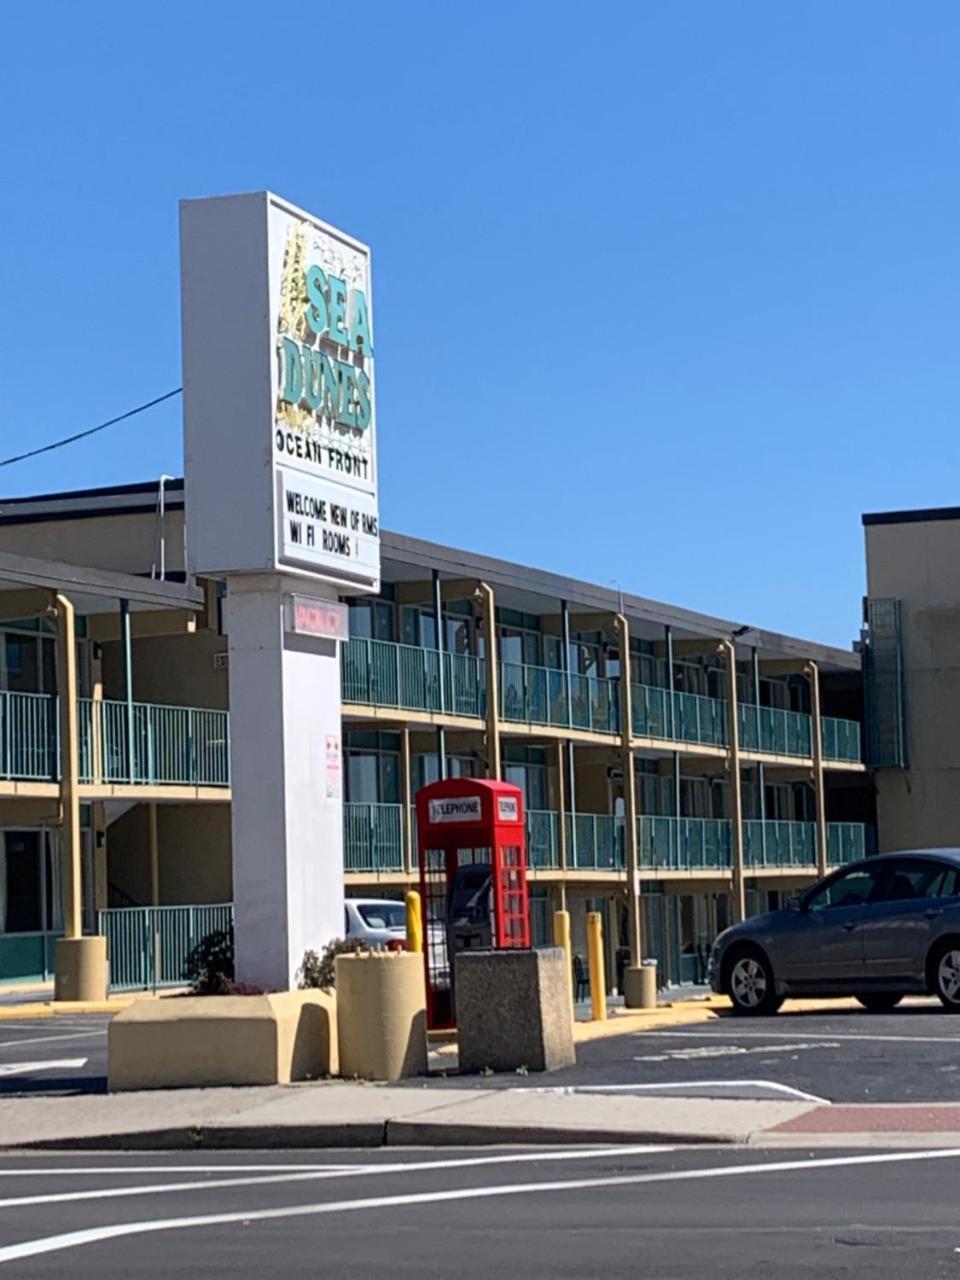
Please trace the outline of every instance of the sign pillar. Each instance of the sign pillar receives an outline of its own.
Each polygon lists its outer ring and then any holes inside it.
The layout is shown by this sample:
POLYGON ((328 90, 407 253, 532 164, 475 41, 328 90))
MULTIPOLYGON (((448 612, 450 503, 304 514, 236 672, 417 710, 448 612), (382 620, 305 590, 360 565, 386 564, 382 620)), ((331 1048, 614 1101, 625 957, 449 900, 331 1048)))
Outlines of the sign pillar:
POLYGON ((318 949, 343 932, 343 801, 339 643, 347 638, 347 611, 339 598, 379 590, 379 553, 370 254, 365 245, 268 193, 182 202, 181 251, 187 542, 190 573, 227 581, 226 622, 229 645, 233 863, 237 978, 277 990, 292 987, 306 949, 318 949))

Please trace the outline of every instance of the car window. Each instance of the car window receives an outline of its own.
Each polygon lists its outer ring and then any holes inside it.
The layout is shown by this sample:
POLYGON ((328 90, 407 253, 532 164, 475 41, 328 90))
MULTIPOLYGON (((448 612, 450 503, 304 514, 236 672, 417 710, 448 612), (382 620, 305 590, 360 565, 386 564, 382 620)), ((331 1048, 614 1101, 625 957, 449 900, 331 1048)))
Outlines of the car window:
POLYGON ((929 897, 952 896, 956 893, 956 869, 941 863, 925 859, 895 859, 891 864, 890 877, 883 897, 883 901, 907 901, 929 897))
POLYGON ((360 905, 356 908, 367 927, 378 929, 405 928, 406 924, 406 916, 405 905, 400 903, 393 904, 383 903, 360 905))
POLYGON ((843 906, 849 907, 863 904, 875 900, 883 879, 882 868, 863 867, 850 869, 807 897, 805 903, 807 909, 814 911, 843 906))

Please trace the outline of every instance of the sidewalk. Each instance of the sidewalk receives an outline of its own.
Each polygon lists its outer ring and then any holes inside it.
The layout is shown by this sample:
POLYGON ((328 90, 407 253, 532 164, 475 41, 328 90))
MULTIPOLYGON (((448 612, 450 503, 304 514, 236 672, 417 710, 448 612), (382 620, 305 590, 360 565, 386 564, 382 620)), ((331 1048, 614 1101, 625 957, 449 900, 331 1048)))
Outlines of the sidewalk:
POLYGON ((366 1148, 385 1146, 450 1146, 528 1144, 733 1144, 800 1148, 829 1147, 960 1147, 960 1105, 826 1106, 808 1102, 583 1094, 550 1086, 543 1076, 544 1084, 510 1089, 439 1089, 428 1085, 404 1087, 337 1082, 238 1089, 226 1088, 62 1097, 0 1097, 0 1148, 124 1150, 366 1148))
POLYGON ((552 1089, 546 1076, 543 1085, 520 1089, 465 1089, 383 1086, 341 1082, 234 1089, 225 1088, 62 1097, 0 1097, 0 1147, 69 1147, 138 1149, 352 1147, 392 1145, 462 1145, 501 1143, 746 1143, 774 1126, 795 1120, 811 1109, 807 1103, 582 1095, 552 1089))

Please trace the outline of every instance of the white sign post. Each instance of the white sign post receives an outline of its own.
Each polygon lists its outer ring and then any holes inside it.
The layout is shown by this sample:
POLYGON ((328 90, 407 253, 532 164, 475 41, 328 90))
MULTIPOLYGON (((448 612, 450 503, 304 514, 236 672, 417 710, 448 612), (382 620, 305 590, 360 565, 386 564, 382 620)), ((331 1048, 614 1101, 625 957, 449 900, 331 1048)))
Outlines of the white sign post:
POLYGON ((188 567, 193 574, 226 579, 229 646, 233 857, 237 977, 275 990, 291 987, 306 948, 318 949, 344 929, 342 761, 338 597, 378 590, 380 565, 370 255, 367 247, 266 192, 181 203, 181 279, 188 567))

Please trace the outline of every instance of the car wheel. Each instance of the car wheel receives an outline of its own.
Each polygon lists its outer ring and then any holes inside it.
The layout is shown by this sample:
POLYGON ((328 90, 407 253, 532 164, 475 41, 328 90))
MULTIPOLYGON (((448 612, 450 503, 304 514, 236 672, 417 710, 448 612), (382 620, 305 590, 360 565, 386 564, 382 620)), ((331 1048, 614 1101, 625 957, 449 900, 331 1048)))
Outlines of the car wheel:
POLYGON ((890 1011, 903 1000, 903 993, 878 993, 865 993, 856 995, 856 999, 866 1010, 877 1013, 890 1011))
POLYGON ((950 1012, 960 1012, 960 942, 954 941, 946 944, 936 955, 933 965, 933 983, 935 991, 945 1009, 950 1012))
POLYGON ((751 951, 740 954, 732 961, 727 982, 727 992, 731 1000, 735 1014, 747 1016, 765 1015, 775 1013, 782 1003, 782 998, 777 995, 773 972, 766 958, 758 952, 751 951))

